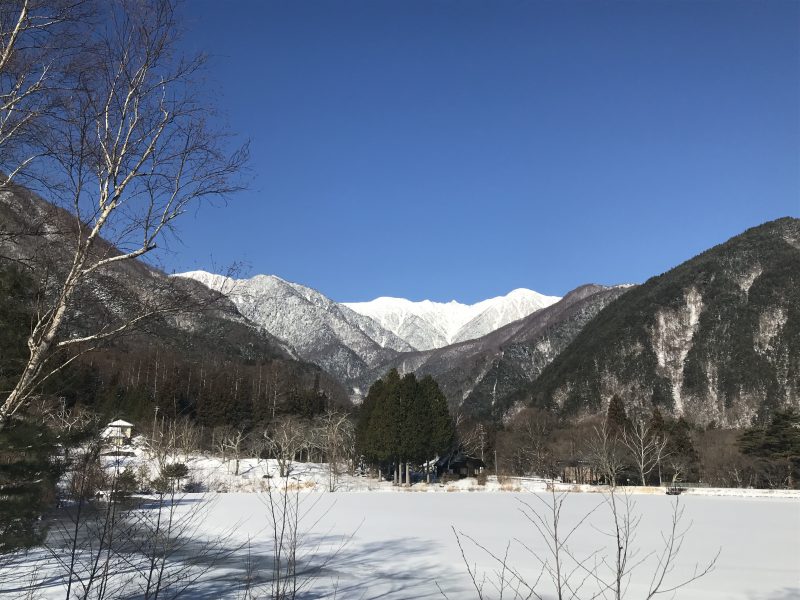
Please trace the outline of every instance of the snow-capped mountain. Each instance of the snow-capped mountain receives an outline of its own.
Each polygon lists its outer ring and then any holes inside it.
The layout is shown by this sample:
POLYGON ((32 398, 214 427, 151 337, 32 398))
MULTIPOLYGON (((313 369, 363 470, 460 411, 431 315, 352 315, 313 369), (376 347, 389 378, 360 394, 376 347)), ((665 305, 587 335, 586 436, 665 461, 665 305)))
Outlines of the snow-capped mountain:
POLYGON ((243 315, 289 345, 301 357, 317 364, 344 381, 360 378, 368 369, 394 357, 395 353, 413 350, 407 343, 369 318, 361 315, 335 302, 313 289, 270 275, 258 275, 248 279, 234 279, 202 271, 194 271, 178 275, 196 280, 228 296, 243 315))
POLYGON ((419 351, 442 348, 453 343, 479 338, 507 324, 525 317, 558 301, 557 297, 544 296, 530 290, 518 289, 505 296, 490 299, 471 305, 458 303, 414 302, 404 299, 380 298, 371 302, 344 304, 335 302, 314 289, 270 275, 258 275, 248 279, 235 279, 202 271, 194 271, 178 275, 195 280, 229 297, 242 315, 282 342, 300 358, 315 363, 343 382, 356 387, 368 385, 375 374, 380 375, 403 356, 415 354, 419 351))
POLYGON ((417 302, 399 298, 381 297, 368 302, 348 303, 343 305, 356 312, 372 319, 419 351, 444 347, 453 343, 479 338, 507 324, 525 317, 559 301, 560 297, 543 295, 531 290, 519 288, 506 295, 489 299, 470 305, 452 301, 445 303, 433 302, 428 300, 417 302))

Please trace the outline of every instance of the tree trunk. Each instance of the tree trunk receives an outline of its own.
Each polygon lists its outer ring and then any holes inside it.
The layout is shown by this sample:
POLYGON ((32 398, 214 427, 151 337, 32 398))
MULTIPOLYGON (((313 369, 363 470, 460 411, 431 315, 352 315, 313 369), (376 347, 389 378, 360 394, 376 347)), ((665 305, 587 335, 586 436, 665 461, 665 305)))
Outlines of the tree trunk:
POLYGON ((410 486, 411 485, 410 474, 410 467, 409 462, 406 462, 405 465, 406 485, 406 486, 410 486))

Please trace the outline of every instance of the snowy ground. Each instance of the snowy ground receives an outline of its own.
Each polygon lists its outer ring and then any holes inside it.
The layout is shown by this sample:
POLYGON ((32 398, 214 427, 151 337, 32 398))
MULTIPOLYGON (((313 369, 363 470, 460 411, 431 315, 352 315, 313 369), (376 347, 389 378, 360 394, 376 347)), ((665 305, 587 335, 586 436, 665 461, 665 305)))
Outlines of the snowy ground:
MULTIPOLYGON (((373 600, 441 598, 437 585, 452 599, 474 598, 451 525, 499 554, 511 540, 509 563, 532 582, 539 570, 521 542, 542 553, 545 547, 530 523, 520 514, 521 501, 536 505, 547 494, 527 493, 374 494, 367 491, 341 494, 301 494, 309 509, 305 524, 321 520, 307 539, 324 554, 339 545, 344 537, 353 536, 323 570, 311 588, 313 598, 331 598, 336 588, 338 598, 373 600)), ((707 561, 722 549, 715 571, 679 592, 676 597, 701 599, 784 600, 800 598, 800 504, 790 499, 687 496, 680 500, 692 525, 675 570, 670 576, 673 582, 691 573, 695 563, 707 561)), ((213 536, 231 528, 235 531, 231 544, 251 539, 250 556, 257 563, 265 564, 270 552, 267 514, 261 493, 206 494, 215 498, 202 512, 203 535, 213 536)), ((636 544, 642 557, 659 546, 659 531, 668 526, 673 499, 663 495, 635 496, 637 514, 642 514, 636 544)), ((225 569, 216 569, 188 596, 194 598, 236 598, 238 585, 245 579, 245 550, 226 560, 225 569)), ((603 506, 578 531, 570 546, 577 555, 588 555, 604 543, 601 532, 609 523, 603 506)), ((598 494, 570 494, 564 509, 565 519, 572 522, 604 500, 598 494)), ((631 582, 628 598, 641 598, 654 562, 648 559, 631 582)), ((464 544, 470 563, 476 562, 480 571, 493 568, 487 555, 465 540, 464 544)), ((54 578, 45 597, 63 597, 63 589, 54 578)), ((545 583, 536 588, 545 597, 550 597, 545 583)), ((187 507, 203 495, 186 497, 187 507)))
MULTIPOLYGON (((293 488, 299 490, 305 537, 301 550, 313 550, 317 560, 328 560, 303 597, 376 600, 443 599, 440 587, 450 600, 476 598, 452 527, 499 555, 509 548, 508 564, 531 584, 541 571, 527 548, 544 557, 546 544, 522 512, 525 503, 544 510, 551 497, 542 480, 518 479, 478 486, 474 479, 443 485, 418 484, 409 489, 361 477, 343 477, 335 493, 327 492, 328 475, 325 465, 296 464, 292 474, 293 488)), ((678 599, 781 600, 800 599, 800 496, 795 492, 698 489, 677 498, 685 511, 683 524, 691 525, 673 572, 667 576, 667 586, 691 575, 696 564, 705 564, 720 552, 714 571, 676 593, 678 599)), ((277 467, 272 461, 241 461, 239 475, 233 475, 234 465, 213 457, 186 457, 193 478, 213 491, 181 497, 181 511, 197 510, 198 538, 214 539, 229 533, 225 543, 236 551, 199 581, 185 598, 241 598, 241 584, 247 577, 247 561, 256 566, 255 581, 266 581, 271 537, 265 489, 277 467)), ((666 496, 660 488, 632 488, 633 514, 641 517, 633 546, 639 550, 633 562, 644 560, 631 579, 627 598, 644 598, 656 562, 653 554, 662 548, 661 533, 669 528, 675 497, 666 496)), ((592 513, 569 541, 570 550, 576 557, 607 556, 609 513, 605 496, 596 489, 560 485, 559 489, 575 491, 566 496, 561 530, 566 531, 583 516, 592 513)), ((39 566, 38 579, 45 584, 34 597, 64 598, 56 560, 42 552, 34 552, 0 568, 0 598, 18 597, 31 566, 39 566)), ((462 536, 466 559, 483 574, 496 566, 489 555, 462 536)), ((123 461, 134 469, 150 462, 140 453, 123 461)), ((542 598, 554 598, 545 578, 535 588, 542 598)), ((590 597, 591 582, 587 582, 578 597, 590 597)), ((497 598, 487 582, 485 598, 497 598)))
MULTIPOLYGON (((173 456, 167 462, 181 462, 186 464, 189 470, 189 479, 201 484, 203 491, 226 493, 233 492, 265 492, 272 481, 280 480, 277 461, 252 458, 239 460, 238 473, 235 460, 199 454, 173 456)), ((344 473, 336 478, 335 492, 363 492, 367 491, 431 493, 442 492, 545 492, 549 482, 539 478, 514 477, 504 478, 500 481, 490 475, 486 485, 479 486, 474 478, 442 484, 415 483, 411 488, 394 486, 391 482, 344 473)), ((330 481, 328 465, 324 464, 295 462, 291 466, 291 483, 304 490, 322 492, 329 491, 330 481)), ((104 456, 106 471, 129 468, 138 473, 143 466, 152 478, 159 470, 156 460, 149 458, 141 445, 125 447, 133 456, 114 457, 104 456)), ((692 487, 686 490, 685 494, 723 496, 771 497, 793 498, 800 501, 800 490, 778 490, 692 487)), ((556 484, 557 491, 566 491, 596 493, 605 491, 602 486, 556 484)), ((663 494, 665 488, 634 486, 627 489, 632 494, 663 494)))

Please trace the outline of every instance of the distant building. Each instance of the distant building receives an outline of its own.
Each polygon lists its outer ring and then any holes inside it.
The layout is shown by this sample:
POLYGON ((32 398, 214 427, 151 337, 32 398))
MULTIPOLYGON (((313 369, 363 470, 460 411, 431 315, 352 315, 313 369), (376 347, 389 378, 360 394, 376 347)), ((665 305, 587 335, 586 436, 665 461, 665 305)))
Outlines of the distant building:
POLYGON ((486 465, 482 460, 468 455, 462 450, 457 449, 438 459, 435 464, 436 475, 438 479, 446 475, 450 477, 460 478, 473 477, 484 471, 486 465))
POLYGON ((130 443, 132 435, 133 424, 123 420, 119 419, 108 424, 100 436, 108 443, 117 446, 123 446, 130 443))

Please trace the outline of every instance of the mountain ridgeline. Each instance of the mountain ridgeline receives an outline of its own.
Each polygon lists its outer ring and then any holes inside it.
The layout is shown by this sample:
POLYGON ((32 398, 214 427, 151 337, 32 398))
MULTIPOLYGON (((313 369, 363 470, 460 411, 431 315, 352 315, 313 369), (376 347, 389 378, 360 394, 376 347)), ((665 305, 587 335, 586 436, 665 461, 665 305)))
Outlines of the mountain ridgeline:
POLYGON ((800 220, 787 217, 755 227, 725 242, 621 295, 596 315, 532 383, 518 390, 512 399, 520 403, 552 408, 570 416, 601 412, 615 395, 621 397, 628 411, 650 412, 654 405, 673 415, 682 415, 699 424, 739 427, 764 420, 777 409, 800 406, 800 220))
MULTIPOLYGON (((344 403, 361 400, 371 385, 391 370, 436 378, 453 414, 501 423, 531 404, 571 418, 604 412, 613 396, 619 397, 629 413, 650 413, 655 406, 673 416, 684 416, 697 424, 743 427, 766 420, 779 409, 800 408, 800 220, 787 217, 755 227, 638 286, 584 285, 559 298, 522 289, 471 305, 386 298, 351 304, 337 303, 312 288, 264 274, 242 281, 199 271, 171 277, 139 260, 114 263, 90 277, 79 291, 61 334, 64 340, 99 330, 111 330, 151 305, 158 309, 124 339, 110 342, 77 364, 96 385, 77 387, 74 396, 93 396, 111 412, 135 402, 137 419, 158 407, 194 417, 210 425, 258 420, 313 403, 322 397, 344 403), (171 389, 167 381, 189 380, 171 389)), ((18 299, 46 294, 70 265, 73 218, 24 188, 11 186, 0 195, 0 285, 6 292, 0 302, 0 336, 8 349, 0 368, 0 379, 11 381, 24 352, 25 328, 14 327, 36 308, 18 299)), ((102 240, 95 250, 105 256, 118 252, 112 244, 102 240)))

